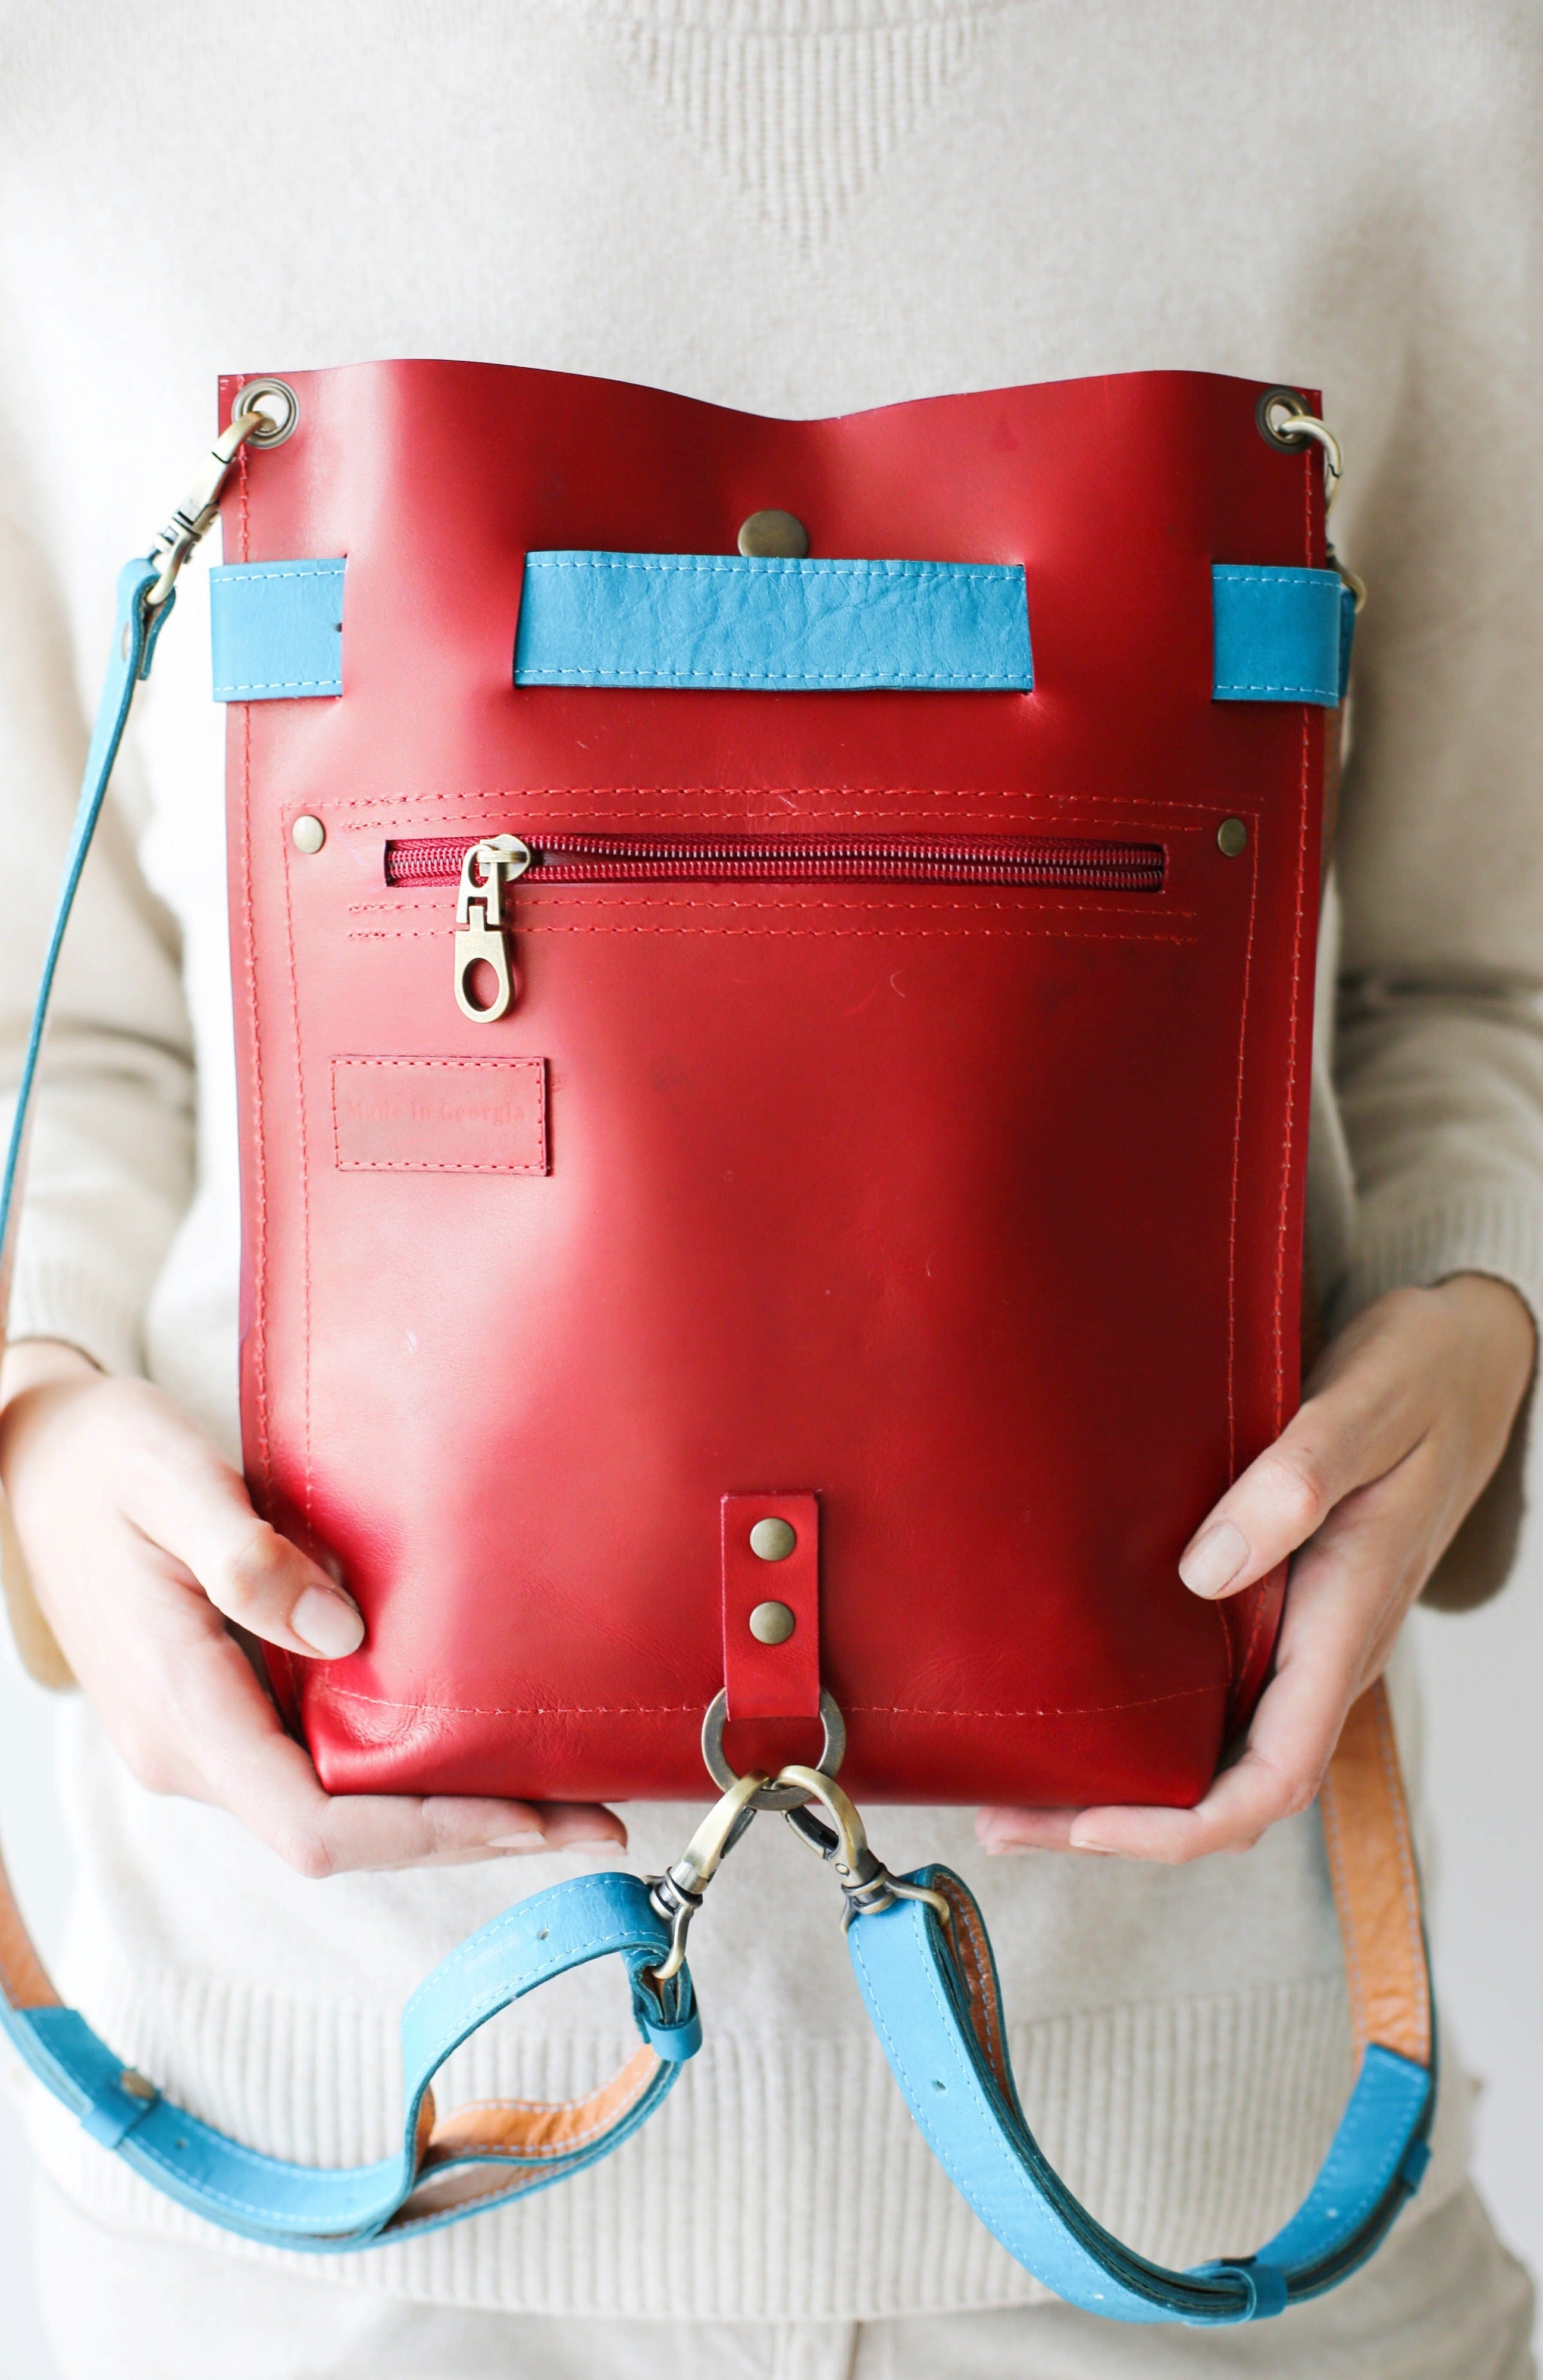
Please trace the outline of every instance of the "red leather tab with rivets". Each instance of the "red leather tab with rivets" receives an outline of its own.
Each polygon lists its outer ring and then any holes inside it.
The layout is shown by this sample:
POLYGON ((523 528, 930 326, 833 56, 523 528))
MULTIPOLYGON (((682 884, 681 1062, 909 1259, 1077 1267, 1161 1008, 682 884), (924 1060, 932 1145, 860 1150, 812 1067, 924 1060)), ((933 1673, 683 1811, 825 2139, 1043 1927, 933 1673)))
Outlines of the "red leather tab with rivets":
POLYGON ((813 1494, 724 1495, 722 1503, 723 1590, 724 1670, 728 1718, 818 1717, 820 1687, 819 1626, 819 1507, 813 1494), (764 1641, 787 1624, 774 1607, 792 1613, 793 1629, 778 1641, 764 1641), (784 1555, 779 1550, 790 1530, 794 1543, 784 1555))

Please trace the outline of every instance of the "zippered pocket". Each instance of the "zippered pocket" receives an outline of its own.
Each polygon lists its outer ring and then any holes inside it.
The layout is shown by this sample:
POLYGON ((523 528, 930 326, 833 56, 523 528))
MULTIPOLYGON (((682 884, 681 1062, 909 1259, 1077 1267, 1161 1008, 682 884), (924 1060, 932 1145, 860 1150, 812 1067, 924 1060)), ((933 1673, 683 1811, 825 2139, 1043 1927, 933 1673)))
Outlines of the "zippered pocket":
POLYGON ((533 841, 510 833, 472 841, 445 838, 400 839, 385 844, 384 881, 395 889, 457 885, 453 986, 457 1005, 472 1022, 492 1022, 506 1014, 514 999, 508 940, 513 923, 504 888, 524 878, 558 885, 644 882, 790 882, 906 883, 1160 894, 1165 885, 1166 854, 1163 844, 1097 839, 993 836, 864 836, 790 834, 776 837, 542 833, 533 841), (478 969, 492 970, 492 996, 478 998, 478 969))

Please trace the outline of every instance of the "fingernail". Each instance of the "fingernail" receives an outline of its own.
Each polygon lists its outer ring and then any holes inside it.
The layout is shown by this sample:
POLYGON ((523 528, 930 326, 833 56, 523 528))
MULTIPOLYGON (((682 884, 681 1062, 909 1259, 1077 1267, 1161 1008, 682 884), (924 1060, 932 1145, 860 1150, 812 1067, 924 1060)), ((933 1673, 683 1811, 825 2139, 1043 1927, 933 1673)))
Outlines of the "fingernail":
POLYGON ((539 1831, 528 1830, 488 1838, 487 1848, 519 1852, 533 1852, 546 1847, 546 1837, 539 1831))
POLYGON ((318 1587, 308 1588, 298 1600, 289 1618, 292 1631, 319 1654, 331 1659, 354 1652, 362 1641, 365 1632, 363 1618, 356 1605, 346 1596, 318 1587))
POLYGON ((1074 1852, 1100 1856, 1116 1857, 1120 1855, 1114 1847, 1091 1840, 1080 1839, 1074 1836, 1069 1840, 1069 1848, 1074 1852))
POLYGON ((1188 1548, 1179 1563, 1179 1575, 1188 1589, 1203 1597, 1216 1597, 1224 1591, 1248 1560, 1249 1548, 1241 1532, 1229 1521, 1213 1524, 1188 1548))
POLYGON ((990 1840, 985 1843, 984 1847, 989 1856, 1026 1853, 1037 1847, 1022 1840, 1009 1839, 990 1840))

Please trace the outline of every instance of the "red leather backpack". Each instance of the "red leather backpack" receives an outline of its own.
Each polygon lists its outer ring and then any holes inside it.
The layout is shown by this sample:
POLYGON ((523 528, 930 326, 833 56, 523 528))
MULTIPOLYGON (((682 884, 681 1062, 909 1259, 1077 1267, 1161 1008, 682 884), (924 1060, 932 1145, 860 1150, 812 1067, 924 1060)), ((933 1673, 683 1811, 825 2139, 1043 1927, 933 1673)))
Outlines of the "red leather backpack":
MULTIPOLYGON (((537 371, 420 360, 227 383, 211 472, 149 560, 132 564, 22 1092, 25 1115, 58 943, 136 682, 148 672, 177 565, 223 503, 227 563, 213 575, 215 693, 229 705, 229 854, 243 1167, 242 1416, 258 1506, 347 1584, 368 1623, 358 1653, 323 1665, 268 1655, 276 1693, 329 1790, 593 1800, 723 1796, 667 1877, 580 1877, 514 1908, 435 1971, 403 2018, 408 2088, 400 2158, 340 2175, 251 2157, 125 2070, 53 1989, 0 1897, 0 2022, 26 2058, 139 2171, 233 2229, 323 2252, 453 2218, 587 2164, 643 2119, 700 2038, 683 1949, 703 1887, 756 1808, 784 1807, 844 1885, 856 1973, 917 2119, 984 2221, 1062 2293, 1126 2319, 1249 2319, 1330 2287, 1369 2254, 1422 2171, 1431 2106, 1429 1988, 1384 1697, 1374 1692, 1347 1731, 1326 1810, 1364 2055, 1356 2093, 1315 2193, 1260 2255, 1172 2275, 1113 2242, 1043 2166, 1002 2056, 995 1973, 974 1900, 944 1869, 896 1878, 869 1851, 852 1802, 1193 1803, 1268 1676, 1283 1578, 1213 1605, 1182 1587, 1176 1558, 1213 1500, 1294 1407, 1314 947, 1325 801, 1348 650, 1348 595, 1326 549, 1318 423, 1309 394, 1172 371, 936 398, 829 421, 763 420, 651 390, 537 371), (431 2077, 469 2028, 567 1965, 611 1951, 626 1961, 643 2046, 607 2089, 573 2107, 433 2113, 431 2077)), ((4 1191, 15 1226, 21 1125, 4 1191)))
POLYGON ((245 1175, 244 1432, 249 1478, 267 1515, 346 1577, 370 1628, 353 1659, 273 1668, 328 1788, 585 1798, 699 1796, 703 1716, 722 1694, 733 1768, 818 1755, 822 1690, 846 1729, 844 1781, 869 1799, 1054 1803, 1197 1799, 1267 1674, 1281 1581, 1213 1607, 1185 1591, 1174 1564, 1197 1519, 1293 1410, 1325 724, 1338 691, 1340 582, 1326 571, 1317 458, 1261 436, 1256 387, 1169 372, 935 399, 832 421, 769 421, 621 383, 492 367, 406 362, 296 376, 294 436, 242 461, 224 504, 229 567, 215 578, 216 670, 230 703, 230 839, 245 1175), (1316 601, 1331 674, 1315 695, 1217 683, 1217 565, 1251 635, 1316 601), (471 912, 509 971, 475 1020, 458 997, 471 912), (753 553, 768 509, 808 558, 753 553), (528 855, 514 867, 465 859, 504 837, 528 855), (315 588, 316 653, 307 659, 297 597, 315 588))

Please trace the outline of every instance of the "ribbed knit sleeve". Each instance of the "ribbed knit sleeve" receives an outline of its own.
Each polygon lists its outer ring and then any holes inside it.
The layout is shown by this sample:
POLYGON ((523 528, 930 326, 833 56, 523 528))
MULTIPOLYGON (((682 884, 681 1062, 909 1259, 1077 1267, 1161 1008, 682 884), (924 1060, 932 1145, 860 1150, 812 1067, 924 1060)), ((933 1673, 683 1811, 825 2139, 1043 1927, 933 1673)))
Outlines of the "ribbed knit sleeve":
MULTIPOLYGON (((1403 249, 1417 284, 1405 315, 1410 349, 1389 381, 1393 417, 1381 467, 1344 525, 1343 546, 1372 588, 1360 638, 1338 864, 1344 915, 1336 1076, 1359 1197, 1351 1265, 1332 1301, 1337 1324, 1388 1290, 1475 1269, 1512 1282, 1543 1321, 1543 103, 1532 45, 1500 101, 1488 76, 1434 92, 1432 119, 1409 127, 1403 249)), ((1444 1593, 1466 1601, 1493 1589, 1508 1566, 1519 1504, 1519 1444, 1448 1562, 1444 1593)))

